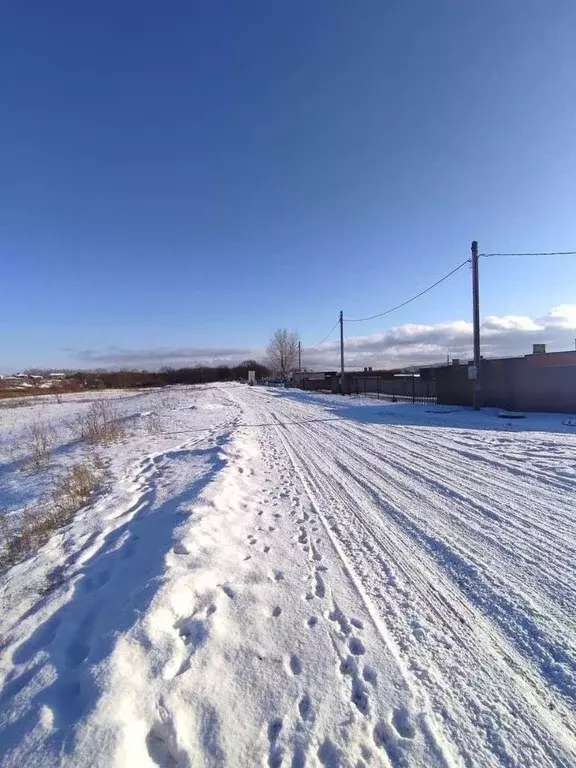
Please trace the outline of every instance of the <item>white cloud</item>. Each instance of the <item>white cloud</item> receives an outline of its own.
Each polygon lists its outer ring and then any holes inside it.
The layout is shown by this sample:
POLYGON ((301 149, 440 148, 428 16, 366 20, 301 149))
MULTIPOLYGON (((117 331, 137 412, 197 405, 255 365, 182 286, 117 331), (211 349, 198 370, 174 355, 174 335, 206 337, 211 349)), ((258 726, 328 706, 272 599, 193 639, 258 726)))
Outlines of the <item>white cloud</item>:
POLYGON ((564 304, 553 308, 545 318, 542 320, 549 325, 556 325, 559 327, 572 330, 576 329, 576 305, 564 304))
MULTIPOLYGON (((370 366, 383 368, 445 361, 448 355, 466 360, 472 357, 472 323, 460 320, 434 324, 407 324, 393 327, 384 332, 366 336, 346 337, 346 367, 359 367, 370 366)), ((489 316, 482 321, 482 354, 487 357, 523 355, 532 352, 532 343, 546 343, 549 350, 573 349, 576 326, 576 305, 565 304, 554 307, 545 316, 537 318, 519 315, 489 316)), ((336 338, 303 355, 307 367, 334 369, 339 367, 339 342, 336 338)))
POLYGON ((511 331, 515 330, 522 331, 534 331, 541 330, 541 326, 537 324, 534 320, 526 316, 520 316, 511 315, 502 317, 494 316, 489 316, 483 320, 482 327, 485 333, 499 333, 503 331, 511 331))
MULTIPOLYGON (((346 335, 346 364, 348 368, 369 366, 387 368, 445 361, 447 354, 465 360, 472 356, 472 323, 463 319, 433 324, 406 324, 392 327, 385 331, 367 336, 346 335)), ((576 305, 565 304, 554 307, 543 317, 535 318, 520 315, 488 316, 482 321, 482 354, 487 357, 522 355, 531 352, 533 343, 546 343, 549 350, 573 349, 576 329, 576 305)), ((132 349, 110 348, 106 350, 86 350, 76 355, 84 365, 91 367, 123 367, 158 368, 165 365, 234 365, 248 358, 263 359, 262 349, 227 347, 200 347, 178 348, 162 347, 149 349, 132 349)), ((303 365, 309 368, 333 370, 339 367, 339 338, 333 338, 314 350, 307 351, 303 345, 303 365)), ((350 335, 356 326, 346 325, 346 333, 350 335)))
POLYGON ((131 349, 112 347, 104 350, 86 350, 76 353, 75 357, 91 367, 105 367, 111 365, 115 367, 147 368, 157 368, 163 366, 210 365, 234 365, 246 359, 250 359, 260 355, 260 351, 248 348, 198 347, 175 348, 165 347, 146 349, 131 349))

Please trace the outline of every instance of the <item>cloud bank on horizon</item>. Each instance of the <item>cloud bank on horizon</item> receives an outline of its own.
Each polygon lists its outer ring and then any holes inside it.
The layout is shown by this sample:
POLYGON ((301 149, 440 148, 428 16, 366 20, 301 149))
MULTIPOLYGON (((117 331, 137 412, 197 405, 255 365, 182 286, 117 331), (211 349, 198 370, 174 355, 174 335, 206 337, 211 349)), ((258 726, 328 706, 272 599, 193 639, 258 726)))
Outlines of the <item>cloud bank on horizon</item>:
MULTIPOLYGON (((461 320, 432 324, 405 324, 392 327, 383 332, 364 336, 346 336, 346 366, 350 368, 368 366, 384 368, 444 362, 447 355, 465 360, 472 356, 472 323, 461 320)), ((532 343, 546 343, 549 350, 573 349, 576 326, 576 304, 564 304, 552 308, 546 315, 536 318, 520 315, 488 316, 482 320, 482 353, 485 358, 521 355, 532 352, 532 343)), ((181 367, 188 365, 234 365, 246 359, 262 360, 263 349, 228 347, 189 347, 175 348, 165 347, 135 350, 114 347, 102 350, 84 350, 75 355, 82 365, 96 368, 101 367, 158 368, 165 366, 181 367)), ((312 369, 334 369, 339 367, 339 341, 335 337, 310 352, 303 347, 302 365, 312 369)))

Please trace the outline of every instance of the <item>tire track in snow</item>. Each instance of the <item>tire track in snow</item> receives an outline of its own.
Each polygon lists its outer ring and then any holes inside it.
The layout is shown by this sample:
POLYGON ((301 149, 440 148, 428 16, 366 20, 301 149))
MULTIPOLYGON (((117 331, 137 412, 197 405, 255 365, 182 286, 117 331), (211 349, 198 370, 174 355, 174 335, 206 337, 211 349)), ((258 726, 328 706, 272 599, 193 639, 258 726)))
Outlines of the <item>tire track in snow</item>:
MULTIPOLYGON (((378 554, 381 550, 381 542, 388 540, 397 544, 404 540, 405 558, 406 562, 421 562, 419 573, 433 575, 436 569, 431 562, 421 556, 408 539, 402 539, 406 535, 394 524, 388 525, 386 530, 378 532, 381 527, 381 511, 375 508, 370 517, 371 525, 365 528, 364 509, 369 509, 371 504, 362 503, 362 515, 357 514, 355 508, 359 500, 366 498, 366 490, 354 483, 350 485, 351 476, 349 470, 347 476, 345 464, 338 467, 338 475, 334 474, 335 468, 330 457, 338 441, 335 432, 338 428, 331 424, 329 429, 326 425, 319 424, 308 427, 304 424, 297 426, 283 427, 295 449, 300 461, 305 458, 306 464, 302 464, 302 469, 324 505, 332 495, 337 508, 344 498, 350 498, 349 515, 373 541, 371 547, 374 557, 370 557, 368 550, 359 551, 356 545, 352 545, 349 537, 344 536, 344 543, 348 552, 354 555, 355 567, 366 574, 362 578, 367 578, 369 583, 378 569, 386 571, 386 560, 382 561, 378 554), (374 560, 374 567, 368 571, 363 570, 362 559, 374 560), (316 474, 322 478, 321 485, 316 486, 316 474), (357 552, 360 559, 353 554, 357 552)), ((557 764, 569 764, 561 755, 572 754, 574 742, 568 736, 567 732, 562 733, 563 725, 561 720, 554 726, 555 714, 537 708, 533 716, 530 710, 536 703, 527 687, 524 693, 526 705, 523 716, 524 720, 519 722, 520 729, 524 729, 524 735, 521 740, 528 760, 529 753, 536 762, 544 758, 544 754, 552 755, 557 764), (555 732, 558 741, 550 754, 548 744, 550 732, 555 732)), ((466 623, 464 616, 469 615, 471 619, 471 624, 477 631, 480 618, 471 607, 461 600, 457 592, 444 583, 441 574, 436 572, 435 579, 440 578, 442 590, 446 591, 446 598, 431 582, 423 581, 422 586, 426 586, 423 595, 429 590, 424 604, 430 611, 438 600, 444 601, 444 608, 436 612, 440 620, 444 621, 444 609, 451 611, 453 605, 461 605, 456 624, 449 622, 447 626, 454 635, 454 640, 461 649, 470 647, 470 669, 476 669, 479 645, 475 642, 471 643, 470 631, 465 633, 458 629, 458 624, 466 623)), ((507 755, 513 755, 517 738, 511 732, 502 739, 505 733, 495 721, 491 726, 490 721, 497 713, 491 708, 489 699, 485 704, 479 703, 484 697, 481 692, 480 701, 468 701, 471 711, 477 710, 479 723, 486 722, 486 741, 490 748, 501 761, 507 755)), ((483 630, 486 637, 483 652, 487 650, 492 652, 492 657, 487 662, 488 669, 492 665, 502 673, 502 680, 510 679, 510 670, 502 667, 501 658, 507 658, 522 678, 522 658, 515 663, 510 649, 504 650, 502 639, 489 624, 483 630)), ((458 739, 458 731, 466 721, 467 712, 460 723, 447 714, 446 718, 454 733, 456 743, 461 742, 463 754, 467 754, 467 741, 458 739)), ((500 695, 506 701, 508 691, 504 692, 498 672, 491 679, 490 688, 500 691, 496 698, 500 695)), ((415 621, 412 632, 415 638, 426 638, 426 631, 422 627, 422 622, 415 621)), ((396 567, 401 573, 404 569, 397 553, 388 550, 386 558, 396 563, 396 567)), ((422 676, 422 680, 426 681, 427 675, 422 667, 415 661, 411 661, 409 654, 408 659, 414 672, 422 676)), ((282 409, 286 401, 281 403, 280 416, 294 420, 294 411, 287 408, 282 409)), ((433 686, 426 685, 439 705, 449 689, 445 689, 439 698, 433 686)), ((329 515, 339 538, 344 534, 334 517, 329 515)), ((405 583, 413 583, 415 575, 406 571, 403 575, 405 583)), ((403 594, 398 592, 399 600, 407 606, 408 593, 403 594)), ((365 451, 363 458, 359 448, 359 462, 363 461, 367 464, 365 451)), ((396 579, 392 571, 387 575, 392 584, 396 579)), ((350 433, 354 429, 345 421, 346 433, 350 433)), ((402 649, 403 635, 395 633, 402 649)), ((518 695, 523 687, 522 682, 517 680, 515 685, 519 688, 518 695)), ((450 647, 444 657, 446 661, 452 655, 450 647)), ((432 657, 427 656, 432 667, 437 666, 432 657)), ((410 467, 411 453, 407 452, 405 456, 410 467)), ((353 471, 359 471, 359 464, 356 464, 353 471)), ((396 612, 396 619, 402 616, 396 612)), ((374 595, 378 603, 378 593, 374 595)))
MULTIPOLYGON (((430 749, 445 766, 453 765, 454 760, 429 723, 425 712, 429 711, 430 707, 423 692, 415 687, 395 646, 392 642, 386 628, 365 591, 361 582, 357 577, 332 530, 324 516, 313 492, 282 431, 283 427, 275 414, 270 413, 270 417, 277 422, 276 430, 285 451, 333 547, 344 567, 345 572, 364 606, 384 644, 395 660, 403 675, 405 685, 421 714, 419 718, 421 728, 425 741, 430 749)), ((386 720, 382 720, 375 726, 374 739, 376 745, 384 747, 388 756, 394 766, 401 766, 407 763, 403 750, 407 746, 404 740, 395 738, 386 720), (387 739, 382 738, 383 733, 387 733, 387 739)), ((351 676, 351 699, 355 707, 365 716, 368 711, 368 698, 366 686, 360 680, 357 661, 349 659, 343 660, 334 644, 336 651, 340 657, 342 674, 351 676)), ((349 627, 345 618, 335 605, 329 617, 338 622, 342 634, 347 635, 349 627)), ((357 642, 352 647, 356 650, 363 646, 357 642)))

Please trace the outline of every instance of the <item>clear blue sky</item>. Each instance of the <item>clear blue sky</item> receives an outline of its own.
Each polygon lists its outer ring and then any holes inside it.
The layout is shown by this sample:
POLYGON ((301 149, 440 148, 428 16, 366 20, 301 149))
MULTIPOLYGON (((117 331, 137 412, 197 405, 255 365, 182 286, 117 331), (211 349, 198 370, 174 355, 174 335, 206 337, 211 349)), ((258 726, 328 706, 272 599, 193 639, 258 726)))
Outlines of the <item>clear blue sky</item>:
MULTIPOLYGON (((173 347, 260 347, 278 325, 299 329, 304 343, 313 344, 328 330, 341 307, 350 316, 373 314, 419 290, 466 258, 472 237, 484 251, 576 248, 576 4, 573 0, 412 0, 348 0, 239 0, 194 2, 9 0, 3 4, 0 31, 0 247, 1 311, 0 369, 33 365, 76 366, 85 350, 173 347)), ((541 315, 554 305, 575 301, 576 259, 484 260, 482 278, 482 313, 541 315)), ((388 319, 353 328, 355 333, 371 333, 397 323, 470 319, 469 276, 464 270, 443 287, 388 319)))

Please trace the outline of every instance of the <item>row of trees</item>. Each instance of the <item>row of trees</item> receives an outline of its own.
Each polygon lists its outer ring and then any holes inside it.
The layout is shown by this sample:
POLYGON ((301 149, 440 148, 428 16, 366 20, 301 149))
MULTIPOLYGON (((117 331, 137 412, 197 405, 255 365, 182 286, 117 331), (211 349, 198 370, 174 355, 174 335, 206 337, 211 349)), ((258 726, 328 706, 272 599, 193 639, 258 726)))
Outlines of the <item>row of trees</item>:
POLYGON ((159 387, 171 384, 199 384, 232 381, 245 381, 248 377, 248 370, 255 370, 258 380, 269 376, 270 372, 266 366, 253 360, 247 360, 236 366, 200 366, 176 368, 167 367, 157 372, 124 370, 116 371, 79 371, 68 376, 69 380, 81 382, 88 388, 114 388, 159 387))
POLYGON ((247 381, 249 370, 255 370, 258 381, 273 376, 285 379, 293 371, 298 369, 299 343, 297 334, 286 329, 277 329, 266 348, 264 364, 254 360, 246 360, 235 366, 201 366, 174 368, 166 367, 157 372, 144 370, 138 371, 131 370, 109 371, 69 371, 66 380, 68 386, 82 386, 95 389, 102 388, 125 388, 162 386, 170 384, 197 384, 232 381, 247 381))

